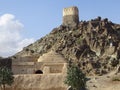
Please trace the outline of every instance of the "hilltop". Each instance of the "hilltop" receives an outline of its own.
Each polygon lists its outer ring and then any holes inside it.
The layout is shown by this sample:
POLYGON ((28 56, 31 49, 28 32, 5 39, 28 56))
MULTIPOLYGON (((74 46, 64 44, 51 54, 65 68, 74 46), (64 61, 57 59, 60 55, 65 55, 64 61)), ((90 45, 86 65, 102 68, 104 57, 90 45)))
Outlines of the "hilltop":
POLYGON ((34 43, 26 47, 20 52, 19 52, 13 56, 16 57, 18 57, 30 55, 39 56, 51 50, 54 50, 65 57, 69 63, 72 62, 74 62, 78 64, 83 71, 87 74, 91 75, 95 74, 100 75, 105 74, 115 69, 119 66, 120 52, 120 25, 118 24, 113 23, 106 18, 105 19, 101 19, 101 17, 96 17, 98 18, 92 19, 89 21, 80 21, 76 26, 72 27, 69 26, 61 25, 58 27, 53 29, 49 34, 42 38, 38 40, 34 43))

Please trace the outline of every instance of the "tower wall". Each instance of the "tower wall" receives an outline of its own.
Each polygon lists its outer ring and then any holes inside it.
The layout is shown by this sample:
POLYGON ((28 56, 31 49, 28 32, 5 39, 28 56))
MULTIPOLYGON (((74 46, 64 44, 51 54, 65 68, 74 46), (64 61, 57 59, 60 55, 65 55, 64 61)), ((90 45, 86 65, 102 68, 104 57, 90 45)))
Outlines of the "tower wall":
POLYGON ((68 8, 64 8, 63 11, 63 25, 67 26, 74 27, 79 23, 79 11, 77 7, 70 7, 68 8))

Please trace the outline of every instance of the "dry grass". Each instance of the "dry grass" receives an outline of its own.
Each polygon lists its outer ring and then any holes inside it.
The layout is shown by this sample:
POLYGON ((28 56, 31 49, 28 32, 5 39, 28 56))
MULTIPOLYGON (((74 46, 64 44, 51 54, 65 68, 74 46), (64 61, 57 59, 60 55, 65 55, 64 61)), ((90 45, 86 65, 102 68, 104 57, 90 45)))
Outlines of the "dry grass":
POLYGON ((120 76, 113 76, 112 79, 112 81, 120 81, 120 76))

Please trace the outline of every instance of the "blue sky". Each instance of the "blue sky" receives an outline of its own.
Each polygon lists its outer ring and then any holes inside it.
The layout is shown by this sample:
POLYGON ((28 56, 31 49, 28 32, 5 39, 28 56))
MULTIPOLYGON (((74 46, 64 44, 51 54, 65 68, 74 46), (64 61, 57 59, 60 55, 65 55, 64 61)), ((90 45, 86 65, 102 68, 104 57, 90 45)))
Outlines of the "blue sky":
MULTIPOLYGON (((21 48, 38 39, 44 36, 50 32, 53 28, 58 27, 61 23, 62 25, 62 11, 64 7, 75 6, 77 6, 79 9, 79 14, 80 20, 88 20, 98 17, 96 16, 101 16, 102 18, 106 18, 106 17, 110 20, 115 23, 120 23, 120 0, 33 0, 0 0, 0 17, 4 16, 4 20, 6 17, 10 20, 8 20, 4 26, 4 29, 6 25, 7 28, 11 27, 15 27, 12 29, 16 29, 14 31, 18 29, 20 29, 17 33, 20 38, 16 40, 14 40, 14 43, 16 43, 16 46, 13 47, 12 43, 13 41, 11 40, 7 42, 7 40, 3 45, 2 41, 5 40, 1 38, 0 44, 0 49, 3 48, 9 47, 7 48, 12 50, 9 51, 9 50, 5 52, 1 51, 0 54, 0 56, 7 56, 12 55, 18 51, 22 49, 19 48, 21 48), (11 26, 9 25, 8 21, 14 22, 15 24, 11 26), (8 44, 9 46, 9 42, 12 47, 8 46, 5 47, 5 44, 8 44), (21 41, 22 44, 18 45, 21 41), (18 21, 18 23, 15 22, 18 21), (16 27, 17 25, 17 29, 16 27), (21 45, 21 47, 19 46, 21 45), (30 43, 27 43, 28 42, 30 43)), ((3 32, 3 26, 1 27, 0 28, 0 33, 3 32)), ((12 32, 11 35, 14 39, 14 35, 12 32)), ((9 30, 9 34, 11 32, 10 28, 9 30)), ((7 36, 6 34, 6 38, 9 38, 7 36)), ((5 29, 7 31, 8 29, 5 29)), ((2 49, 4 50, 6 49, 2 49)))

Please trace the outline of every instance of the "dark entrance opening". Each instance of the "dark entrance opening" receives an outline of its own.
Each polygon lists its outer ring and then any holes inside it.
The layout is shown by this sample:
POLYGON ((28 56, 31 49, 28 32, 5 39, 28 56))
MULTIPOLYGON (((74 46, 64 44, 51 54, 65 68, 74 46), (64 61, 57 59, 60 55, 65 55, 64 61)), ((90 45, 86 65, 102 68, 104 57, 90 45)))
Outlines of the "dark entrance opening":
POLYGON ((36 73, 34 74, 42 74, 44 73, 40 70, 38 70, 34 72, 36 73))

